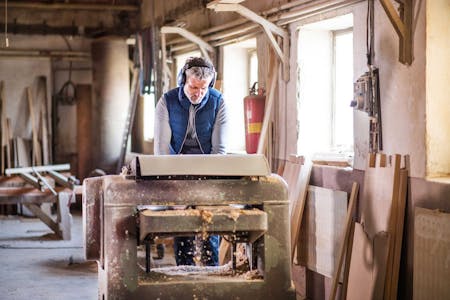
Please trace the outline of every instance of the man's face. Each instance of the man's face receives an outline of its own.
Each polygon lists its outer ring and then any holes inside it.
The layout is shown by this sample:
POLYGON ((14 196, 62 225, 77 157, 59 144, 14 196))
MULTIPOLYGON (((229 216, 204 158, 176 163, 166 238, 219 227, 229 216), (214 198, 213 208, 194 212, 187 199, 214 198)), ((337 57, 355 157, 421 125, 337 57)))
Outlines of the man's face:
POLYGON ((184 92, 185 94, 192 104, 198 104, 201 102, 208 90, 209 85, 212 79, 204 80, 200 80, 192 76, 191 77, 187 76, 186 82, 184 86, 184 92))

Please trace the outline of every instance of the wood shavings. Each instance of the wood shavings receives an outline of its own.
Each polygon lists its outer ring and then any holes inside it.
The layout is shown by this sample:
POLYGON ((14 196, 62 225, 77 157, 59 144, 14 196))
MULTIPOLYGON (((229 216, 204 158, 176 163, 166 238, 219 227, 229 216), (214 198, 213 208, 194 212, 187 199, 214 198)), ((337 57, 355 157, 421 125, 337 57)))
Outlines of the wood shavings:
POLYGON ((211 211, 205 210, 201 210, 200 213, 201 218, 204 223, 210 224, 212 223, 213 213, 211 211))

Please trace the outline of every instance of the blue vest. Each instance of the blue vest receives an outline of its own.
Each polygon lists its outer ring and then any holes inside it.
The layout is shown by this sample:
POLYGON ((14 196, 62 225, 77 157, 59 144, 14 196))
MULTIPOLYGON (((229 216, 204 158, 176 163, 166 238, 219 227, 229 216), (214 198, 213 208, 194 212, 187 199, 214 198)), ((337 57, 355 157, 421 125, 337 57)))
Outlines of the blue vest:
MULTIPOLYGON (((183 86, 171 90, 164 95, 169 116, 169 123, 171 128, 172 134, 170 145, 170 150, 171 154, 179 154, 182 149, 186 134, 189 118, 189 110, 191 103, 184 93, 183 90, 183 86)), ((212 88, 209 88, 207 93, 199 105, 195 118, 195 129, 201 149, 204 154, 210 154, 212 146, 211 142, 212 132, 215 121, 222 100, 222 94, 218 91, 212 88)))

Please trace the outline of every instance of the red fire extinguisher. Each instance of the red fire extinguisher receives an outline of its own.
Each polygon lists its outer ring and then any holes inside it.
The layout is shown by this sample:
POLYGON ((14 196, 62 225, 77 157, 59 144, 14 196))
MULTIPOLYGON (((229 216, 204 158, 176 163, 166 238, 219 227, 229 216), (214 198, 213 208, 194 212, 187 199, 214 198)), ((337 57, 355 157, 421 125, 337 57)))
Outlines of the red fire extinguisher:
POLYGON ((264 116, 265 102, 265 94, 264 90, 260 88, 256 91, 256 86, 257 82, 255 82, 250 90, 250 94, 244 98, 245 139, 246 141, 246 151, 249 155, 257 152, 257 150, 261 129, 264 116))

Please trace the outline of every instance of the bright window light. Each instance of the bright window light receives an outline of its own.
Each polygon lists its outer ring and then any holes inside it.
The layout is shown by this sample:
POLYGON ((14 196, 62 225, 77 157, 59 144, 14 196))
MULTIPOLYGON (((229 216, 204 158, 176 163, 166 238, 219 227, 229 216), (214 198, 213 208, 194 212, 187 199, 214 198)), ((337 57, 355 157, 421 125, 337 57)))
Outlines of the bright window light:
POLYGON ((153 93, 149 94, 144 94, 143 99, 144 103, 143 103, 144 114, 143 123, 144 121, 143 128, 144 140, 149 140, 153 139, 154 135, 154 126, 155 104, 155 95, 156 94, 153 93))
POLYGON ((311 156, 316 154, 337 153, 352 155, 353 149, 353 109, 349 106, 353 93, 353 18, 351 14, 303 26, 299 29, 298 52, 298 115, 299 133, 297 145, 298 154, 311 156))

